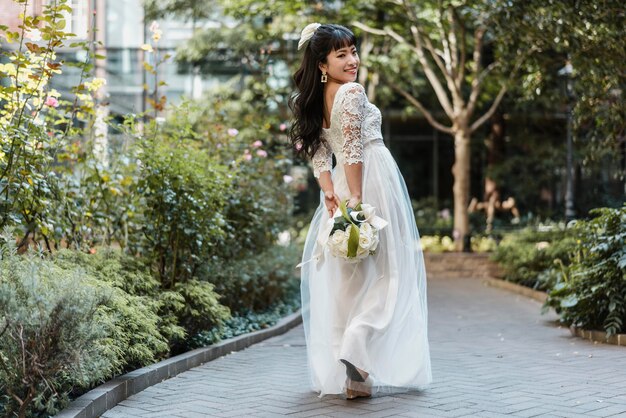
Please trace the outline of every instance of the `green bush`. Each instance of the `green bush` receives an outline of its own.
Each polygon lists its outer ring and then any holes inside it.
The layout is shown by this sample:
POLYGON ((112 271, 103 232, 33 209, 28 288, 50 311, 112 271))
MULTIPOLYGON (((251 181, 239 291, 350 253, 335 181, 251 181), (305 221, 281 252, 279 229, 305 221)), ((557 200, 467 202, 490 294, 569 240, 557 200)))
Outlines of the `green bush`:
POLYGON ((169 315, 168 295, 160 293, 160 284, 150 273, 149 267, 142 259, 123 254, 120 250, 100 249, 94 254, 90 254, 66 250, 61 251, 53 257, 54 263, 67 269, 81 268, 99 281, 106 283, 115 289, 114 296, 105 308, 113 316, 114 327, 112 331, 111 344, 115 346, 115 351, 124 353, 124 368, 129 369, 146 366, 164 357, 169 351, 168 341, 185 338, 185 331, 178 323, 178 318, 174 315, 169 315))
POLYGON ((151 275, 148 263, 140 258, 127 255, 118 250, 100 249, 94 254, 88 254, 72 251, 61 251, 55 257, 55 262, 68 268, 79 265, 97 279, 108 283, 120 290, 119 297, 114 300, 118 305, 110 306, 111 313, 116 312, 117 340, 125 348, 126 369, 141 367, 152 363, 167 354, 171 345, 175 352, 184 343, 186 336, 220 325, 225 319, 230 318, 229 310, 219 302, 219 295, 213 290, 213 285, 193 279, 185 282, 177 282, 172 290, 162 289, 160 282, 151 275))
POLYGON ((141 159, 142 163, 141 178, 138 184, 138 190, 143 200, 143 235, 146 242, 140 245, 146 249, 146 253, 155 266, 158 275, 164 288, 173 289, 178 281, 185 281, 195 276, 197 268, 211 255, 211 250, 219 236, 224 234, 223 228, 225 224, 223 212, 226 201, 226 191, 229 185, 226 168, 220 165, 185 137, 186 131, 180 131, 174 139, 163 135, 155 139, 145 139, 142 145, 141 159))
POLYGON ((223 164, 228 166, 231 182, 225 195, 227 202, 223 215, 225 220, 224 235, 220 236, 213 249, 213 255, 223 259, 239 259, 276 241, 278 233, 288 228, 289 220, 293 210, 292 191, 283 178, 292 165, 290 146, 285 131, 281 131, 280 122, 275 110, 270 110, 271 103, 275 98, 275 90, 265 91, 264 86, 250 78, 244 81, 245 86, 243 91, 227 86, 211 91, 203 101, 212 106, 185 105, 181 108, 184 113, 178 116, 179 120, 185 119, 192 127, 204 152, 214 155, 223 164))
POLYGON ((453 222, 451 210, 445 207, 446 203, 440 205, 444 206, 443 210, 438 209, 440 206, 434 197, 430 197, 417 200, 413 200, 412 203, 416 223, 419 229, 421 234, 436 235, 449 234, 453 228, 453 222))
POLYGON ((54 167, 57 174, 52 205, 53 209, 54 239, 61 246, 82 251, 88 251, 97 246, 117 245, 125 250, 134 236, 140 233, 139 219, 142 211, 139 193, 135 193, 138 171, 135 147, 110 147, 106 165, 95 156, 93 140, 84 138, 67 145, 57 156, 58 165, 54 167))
POLYGON ((0 400, 4 400, 4 412, 7 416, 14 414, 24 417, 36 411, 44 411, 52 415, 67 402, 67 394, 73 388, 86 387, 95 382, 104 380, 120 369, 122 354, 113 350, 108 338, 113 327, 112 317, 106 313, 106 306, 114 300, 113 289, 97 281, 81 269, 66 270, 37 255, 19 256, 15 254, 15 246, 1 246, 0 273, 0 400))
POLYGON ((250 311, 263 311, 279 301, 284 300, 298 290, 299 282, 296 276, 295 265, 299 262, 300 252, 298 246, 281 247, 275 245, 264 251, 255 254, 251 253, 247 257, 237 260, 216 260, 205 268, 200 276, 215 285, 215 289, 222 297, 221 302, 230 308, 234 315, 250 311))
POLYGON ((573 251, 575 243, 574 232, 570 229, 563 229, 557 227, 544 230, 539 230, 528 228, 518 232, 506 234, 496 249, 492 258, 500 264, 505 274, 505 280, 520 284, 534 289, 543 290, 549 289, 553 284, 557 267, 554 260, 560 260, 565 264, 569 263, 569 254, 573 251))
POLYGON ((574 229, 578 238, 576 247, 571 258, 571 264, 556 276, 557 281, 551 290, 545 306, 553 306, 560 315, 562 322, 586 329, 605 330, 609 335, 626 332, 626 205, 620 209, 599 208, 590 212, 594 219, 578 222, 574 229))
MULTIPOLYGON (((448 236, 430 235, 424 235, 420 237, 420 243, 423 250, 427 252, 439 253, 444 252, 451 252, 455 251, 455 246, 452 238, 448 236)), ((497 244, 495 239, 489 236, 471 236, 471 250, 474 252, 491 252, 497 249, 497 244)))
POLYGON ((300 306, 300 302, 299 295, 293 294, 288 300, 275 303, 263 312, 249 312, 234 316, 226 321, 220 326, 199 333, 192 338, 190 344, 191 348, 204 347, 226 339, 232 338, 249 332, 253 332, 273 326, 282 318, 296 311, 300 306))

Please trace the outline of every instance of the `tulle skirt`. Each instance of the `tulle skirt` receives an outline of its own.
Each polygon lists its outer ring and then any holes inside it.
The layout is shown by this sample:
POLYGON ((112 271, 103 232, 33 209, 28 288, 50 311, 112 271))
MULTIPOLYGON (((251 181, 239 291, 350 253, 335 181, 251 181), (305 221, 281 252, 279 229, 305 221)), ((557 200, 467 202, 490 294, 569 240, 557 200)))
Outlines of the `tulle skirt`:
MULTIPOLYGON (((333 256, 325 249, 320 260, 312 260, 313 254, 318 252, 316 246, 317 236, 329 217, 322 199, 313 217, 305 243, 301 276, 302 311, 307 347, 310 380, 312 389, 321 395, 343 393, 346 385, 346 368, 340 359, 346 360, 369 374, 373 382, 373 392, 426 388, 432 379, 427 330, 427 309, 426 276, 419 236, 406 186, 395 161, 381 139, 364 145, 362 202, 375 206, 376 214, 390 223, 380 233, 380 242, 375 253, 357 264, 351 264, 333 256)), ((350 196, 342 164, 338 164, 332 175, 335 191, 343 201, 350 196)))

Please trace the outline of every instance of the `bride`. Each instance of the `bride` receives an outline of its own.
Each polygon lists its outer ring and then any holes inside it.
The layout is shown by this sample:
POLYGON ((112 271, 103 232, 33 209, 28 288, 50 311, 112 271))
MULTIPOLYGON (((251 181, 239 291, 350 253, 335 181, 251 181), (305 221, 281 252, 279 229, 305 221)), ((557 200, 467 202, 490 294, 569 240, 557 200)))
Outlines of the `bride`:
POLYGON ((289 135, 294 146, 311 159, 314 172, 322 191, 321 202, 313 217, 304 248, 301 276, 302 310, 312 388, 321 395, 345 393, 348 399, 371 396, 374 391, 425 387, 432 381, 427 331, 426 273, 411 204, 403 178, 381 135, 381 114, 377 107, 369 103, 363 87, 355 82, 360 61, 357 53, 355 36, 349 29, 338 25, 313 23, 303 30, 299 45, 304 51, 301 66, 293 76, 298 90, 289 103, 295 118, 289 135), (352 209, 362 201, 375 207, 378 215, 389 223, 380 232, 380 241, 376 253, 355 264, 333 256, 318 242, 318 235, 341 202, 346 200, 352 209), (333 154, 337 164, 332 168, 333 154))

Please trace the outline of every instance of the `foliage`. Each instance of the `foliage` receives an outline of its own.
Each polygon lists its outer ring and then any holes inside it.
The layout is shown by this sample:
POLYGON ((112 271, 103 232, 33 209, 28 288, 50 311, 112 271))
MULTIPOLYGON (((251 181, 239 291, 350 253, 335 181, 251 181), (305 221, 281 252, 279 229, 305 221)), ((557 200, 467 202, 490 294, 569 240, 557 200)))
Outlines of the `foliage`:
POLYGON ((137 186, 138 193, 142 196, 143 210, 143 236, 134 239, 146 238, 134 244, 145 249, 151 261, 155 264, 158 275, 165 288, 173 289, 178 281, 186 281, 194 276, 198 267, 207 259, 215 242, 223 234, 225 197, 228 185, 226 169, 186 137, 191 129, 159 131, 155 126, 155 137, 145 139, 141 144, 141 174, 137 186))
POLYGON ((569 256, 574 248, 575 240, 572 230, 557 226, 537 230, 531 227, 515 233, 506 234, 493 255, 493 259, 499 263, 504 270, 506 280, 526 286, 534 289, 543 290, 549 289, 553 285, 554 277, 558 264, 554 264, 556 260, 566 266, 569 262, 569 256))
POLYGON ((552 306, 561 316, 562 322, 586 329, 604 329, 609 335, 626 332, 626 205, 620 209, 599 208, 590 212, 594 219, 578 222, 574 228, 578 239, 568 268, 563 269, 556 282, 550 291, 546 306, 552 306))
POLYGON ((542 105, 553 111, 563 110, 566 100, 574 100, 575 138, 585 138, 583 155, 585 164, 596 158, 602 158, 624 133, 624 111, 621 98, 626 81, 626 74, 620 70, 626 60, 626 52, 620 46, 623 30, 624 10, 619 3, 611 0, 578 0, 571 2, 520 1, 502 2, 499 9, 496 32, 504 35, 496 53, 507 62, 520 51, 532 47, 535 51, 524 64, 523 75, 518 86, 518 93, 523 101, 542 105), (573 71, 573 91, 565 92, 566 76, 558 73, 569 63, 573 71))
MULTIPOLYGON (((59 92, 50 88, 50 79, 61 72, 63 63, 57 60, 56 50, 66 45, 66 41, 75 35, 65 31, 65 13, 72 11, 65 0, 44 5, 42 16, 21 16, 22 21, 17 32, 12 32, 5 26, 0 26, 3 33, 0 39, 17 46, 0 51, 0 59, 6 63, 0 65, 0 76, 4 81, 0 86, 0 197, 0 227, 18 227, 23 235, 20 246, 28 245, 28 239, 43 239, 50 250, 54 226, 53 216, 55 195, 57 190, 56 177, 49 175, 57 154, 60 150, 76 132, 75 123, 81 121, 87 125, 93 121, 94 109, 93 95, 103 83, 101 79, 85 80, 92 67, 90 61, 94 56, 89 42, 78 42, 70 45, 87 51, 87 61, 73 65, 81 69, 79 84, 72 89, 74 97, 71 101, 61 99, 59 92)), ((28 2, 20 2, 26 8, 28 2)))
POLYGON ((233 260, 217 259, 206 267, 200 276, 214 284, 216 292, 222 296, 221 302, 230 308, 234 314, 252 311, 263 311, 277 301, 284 300, 299 289, 299 283, 296 276, 295 266, 300 255, 300 250, 296 246, 282 247, 274 245, 263 251, 251 252, 244 258, 233 260))
POLYGON ((131 369, 150 364, 170 353, 170 346, 176 352, 187 336, 217 326, 230 317, 229 310, 219 302, 220 297, 209 283, 192 280, 176 283, 172 289, 164 289, 159 280, 152 275, 148 261, 141 258, 130 256, 116 250, 104 248, 99 250, 94 254, 87 254, 74 251, 62 251, 54 256, 55 263, 65 267, 80 266, 97 279, 106 282, 121 291, 116 293, 115 305, 110 305, 111 313, 116 315, 115 324, 119 327, 117 340, 126 350, 124 367, 131 369))
MULTIPOLYGON (((178 317, 179 322, 185 329, 188 335, 193 335, 198 332, 220 325, 226 320, 230 318, 230 310, 221 304, 221 296, 215 292, 213 284, 195 279, 193 279, 184 283, 180 282, 176 283, 173 290, 182 296, 181 304, 177 304, 175 313, 178 317)), ((182 341, 177 341, 175 349, 183 343, 182 341)))
MULTIPOLYGON (((83 251, 88 251, 99 245, 116 245, 126 250, 133 235, 138 233, 140 226, 141 203, 138 194, 134 192, 136 188, 138 167, 135 148, 126 143, 121 145, 119 149, 111 147, 106 163, 96 157, 94 140, 92 138, 73 141, 56 155, 59 163, 54 169, 58 174, 54 191, 54 200, 50 202, 54 207, 52 219, 54 226, 54 241, 60 246, 83 251)), ((132 125, 132 120, 128 119, 127 123, 132 125)))
POLYGON ((73 387, 86 387, 93 382, 105 379, 119 369, 123 354, 112 350, 106 338, 112 327, 111 318, 103 314, 103 310, 113 296, 110 288, 98 283, 81 269, 66 270, 35 254, 31 254, 26 257, 16 255, 11 235, 4 235, 5 245, 1 245, 0 272, 0 383, 0 397, 4 397, 7 402, 5 411, 7 416, 15 411, 21 418, 33 410, 44 410, 53 415, 60 405, 67 401, 67 391, 73 387))
MULTIPOLYGON (((450 236, 428 235, 424 235, 420 237, 421 247, 423 251, 436 253, 456 251, 455 250, 454 242, 450 236)), ((470 247, 472 252, 491 252, 496 250, 497 246, 496 240, 490 236, 471 236, 470 247)))
POLYGON ((109 335, 109 342, 112 350, 118 353, 124 353, 122 367, 132 369, 144 366, 164 357, 169 351, 168 341, 185 337, 185 330, 180 326, 176 317, 170 314, 171 309, 167 302, 173 296, 161 291, 159 282, 152 275, 144 260, 124 254, 118 250, 101 248, 94 255, 77 251, 63 250, 55 254, 52 260, 56 265, 68 270, 80 268, 97 280, 113 287, 112 296, 104 309, 112 316, 112 328, 109 335))
POLYGON ((435 233, 435 234, 448 233, 453 229, 451 210, 446 207, 440 210, 438 206, 446 206, 445 204, 441 205, 438 203, 434 197, 420 199, 419 201, 415 200, 412 201, 412 205, 416 223, 421 232, 430 234, 435 233))
POLYGON ((286 126, 272 109, 281 96, 275 97, 268 85, 248 77, 245 81, 246 88, 242 94, 232 87, 227 86, 211 91, 206 98, 213 106, 190 105, 187 109, 189 123, 198 136, 203 152, 210 153, 228 167, 230 184, 224 194, 227 203, 223 215, 225 222, 223 228, 224 234, 217 238, 212 255, 226 259, 237 259, 266 246, 276 240, 279 233, 287 228, 293 205, 290 188, 284 179, 292 163, 285 133, 286 126))
POLYGON ((213 328, 207 331, 200 332, 191 339, 191 348, 202 347, 210 345, 226 339, 232 338, 249 332, 253 332, 273 326, 282 318, 296 311, 299 307, 299 297, 293 294, 290 299, 273 304, 268 308, 261 312, 255 312, 249 311, 234 316, 228 320, 221 326, 213 328))

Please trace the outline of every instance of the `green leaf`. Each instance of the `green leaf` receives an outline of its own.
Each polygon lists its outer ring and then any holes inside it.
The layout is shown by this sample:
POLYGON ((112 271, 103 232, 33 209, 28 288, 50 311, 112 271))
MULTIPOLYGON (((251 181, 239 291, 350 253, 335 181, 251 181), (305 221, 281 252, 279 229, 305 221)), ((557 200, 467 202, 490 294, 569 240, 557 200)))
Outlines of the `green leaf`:
POLYGON ((349 222, 351 222, 351 220, 348 214, 347 209, 347 199, 346 201, 342 201, 340 204, 340 209, 343 217, 349 222))
POLYGON ((352 258, 356 256, 357 250, 359 245, 359 241, 360 233, 359 228, 352 224, 350 227, 350 233, 348 241, 348 254, 347 252, 348 257, 352 258))
POLYGON ((574 295, 569 295, 569 296, 561 301, 560 305, 564 308, 570 308, 576 306, 578 302, 578 298, 574 295))

